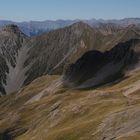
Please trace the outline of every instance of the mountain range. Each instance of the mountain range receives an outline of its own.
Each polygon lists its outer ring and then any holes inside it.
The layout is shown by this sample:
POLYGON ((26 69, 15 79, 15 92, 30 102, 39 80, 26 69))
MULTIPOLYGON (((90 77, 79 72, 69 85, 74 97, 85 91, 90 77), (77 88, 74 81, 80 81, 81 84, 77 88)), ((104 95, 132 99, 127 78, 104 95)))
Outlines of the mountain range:
POLYGON ((0 36, 0 140, 76 140, 128 140, 140 138, 140 121, 139 117, 140 113, 140 96, 139 94, 140 88, 140 27, 139 18, 132 18, 134 19, 112 20, 107 21, 103 20, 90 20, 84 21, 78 20, 72 21, 55 21, 33 22, 15 23, 8 21, 1 21, 0 36), (30 24, 35 26, 26 26, 30 24))
POLYGON ((78 19, 74 20, 60 20, 52 21, 54 20, 38 21, 21 22, 8 21, 6 20, 0 20, 0 27, 2 27, 9 24, 14 24, 18 26, 22 32, 23 32, 27 35, 30 36, 34 36, 42 34, 42 33, 51 31, 56 29, 65 27, 81 21, 91 26, 92 27, 96 27, 101 25, 99 24, 109 24, 107 23, 116 24, 122 26, 127 26, 132 24, 139 25, 140 23, 140 18, 124 18, 126 19, 114 20, 110 20, 98 19, 82 20, 78 19))
MULTIPOLYGON (((22 32, 20 30, 16 25, 8 25, 5 27, 3 27, 0 33, 0 38, 1 44, 0 42, 1 62, 2 60, 1 67, 1 79, 0 83, 1 87, 0 90, 2 94, 11 93, 17 91, 24 85, 26 85, 38 77, 47 74, 57 74, 62 75, 66 69, 68 72, 67 68, 69 64, 78 63, 83 63, 79 60, 86 52, 94 50, 99 51, 92 54, 93 58, 91 58, 92 60, 87 60, 90 66, 90 61, 93 63, 93 67, 94 70, 94 59, 95 59, 99 65, 99 69, 108 63, 109 67, 116 67, 111 65, 113 63, 117 64, 113 59, 117 59, 115 55, 118 53, 119 56, 117 57, 121 57, 120 61, 118 62, 119 66, 121 62, 124 63, 121 59, 126 59, 119 55, 120 54, 125 55, 121 52, 125 52, 123 45, 124 46, 133 47, 139 43, 139 37, 139 33, 140 28, 135 25, 131 25, 126 27, 119 27, 111 24, 101 26, 97 28, 93 28, 86 24, 82 22, 78 22, 67 27, 59 29, 34 37, 29 37, 22 32), (98 58, 101 62, 101 64, 96 60, 98 58), (102 61, 106 59, 107 63, 102 61), (100 52, 105 53, 100 55, 100 52), (125 43, 120 45, 119 43, 125 43), (104 55, 110 55, 104 57, 104 55), (114 49, 118 47, 119 45, 118 49, 114 49), (110 52, 107 51, 110 50, 110 52)), ((128 48, 126 55, 127 58, 129 54, 129 49, 128 48)), ((74 79, 79 75, 75 73, 74 79)), ((91 78, 91 73, 87 77, 91 78)), ((92 70, 89 66, 86 66, 91 70, 92 70)), ((124 64, 120 68, 124 67, 124 64)), ((83 66, 77 66, 81 68, 83 66)), ((86 61, 85 59, 81 61, 86 61)), ((105 71, 107 69, 105 66, 105 71)), ((135 53, 131 52, 131 48, 130 53, 135 53)), ((95 71, 93 70, 94 75, 95 71)))

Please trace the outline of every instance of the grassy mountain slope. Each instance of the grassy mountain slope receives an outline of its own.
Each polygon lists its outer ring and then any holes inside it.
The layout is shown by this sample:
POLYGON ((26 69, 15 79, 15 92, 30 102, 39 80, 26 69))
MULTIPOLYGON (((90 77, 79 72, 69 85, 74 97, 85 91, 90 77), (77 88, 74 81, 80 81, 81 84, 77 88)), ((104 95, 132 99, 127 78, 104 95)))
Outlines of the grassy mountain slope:
POLYGON ((96 89, 86 90, 72 90, 64 88, 61 84, 61 76, 51 76, 47 75, 39 78, 34 81, 29 85, 13 95, 9 95, 4 97, 0 99, 0 134, 1 138, 7 137, 12 138, 18 140, 25 140, 32 139, 36 140, 40 139, 45 140, 47 139, 52 140, 94 140, 113 139, 122 140, 139 139, 140 123, 139 119, 140 111, 140 98, 139 94, 140 88, 140 84, 139 80, 140 76, 140 71, 138 67, 135 71, 131 71, 124 80, 101 87, 96 89), (130 87, 133 87, 133 90, 130 89, 130 87))

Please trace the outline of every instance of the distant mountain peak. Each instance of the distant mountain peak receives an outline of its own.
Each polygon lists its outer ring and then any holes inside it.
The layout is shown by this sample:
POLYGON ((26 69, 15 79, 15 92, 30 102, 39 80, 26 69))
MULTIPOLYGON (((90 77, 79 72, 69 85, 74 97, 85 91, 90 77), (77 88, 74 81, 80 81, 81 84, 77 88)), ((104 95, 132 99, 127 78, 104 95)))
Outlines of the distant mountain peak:
POLYGON ((77 22, 71 25, 72 27, 81 28, 90 28, 92 27, 88 25, 88 24, 81 21, 77 22))
POLYGON ((140 26, 140 18, 126 18, 124 19, 117 20, 113 19, 108 20, 100 19, 94 19, 84 20, 79 19, 71 20, 62 20, 64 19, 58 20, 53 20, 37 21, 32 21, 20 22, 8 21, 4 20, 0 20, 0 27, 4 27, 6 25, 13 24, 18 26, 22 32, 29 36, 34 36, 41 35, 43 33, 47 32, 47 33, 54 30, 66 27, 72 25, 74 23, 78 22, 78 23, 74 25, 80 26, 85 24, 83 23, 86 23, 92 27, 98 27, 100 23, 105 24, 109 24, 109 23, 117 25, 124 27, 129 26, 127 25, 134 24, 140 26))

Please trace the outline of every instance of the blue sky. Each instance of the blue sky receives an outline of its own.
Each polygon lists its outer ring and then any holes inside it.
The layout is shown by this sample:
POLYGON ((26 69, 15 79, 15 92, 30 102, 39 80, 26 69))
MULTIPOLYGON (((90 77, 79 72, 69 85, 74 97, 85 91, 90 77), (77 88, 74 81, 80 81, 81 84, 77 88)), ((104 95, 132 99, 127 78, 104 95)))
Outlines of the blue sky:
POLYGON ((94 18, 101 19, 99 18, 108 19, 118 19, 128 17, 140 17, 140 0, 0 0, 0 19, 12 20, 17 21, 25 21, 36 20, 40 21, 45 20, 51 19, 49 20, 64 19, 90 19, 94 18))

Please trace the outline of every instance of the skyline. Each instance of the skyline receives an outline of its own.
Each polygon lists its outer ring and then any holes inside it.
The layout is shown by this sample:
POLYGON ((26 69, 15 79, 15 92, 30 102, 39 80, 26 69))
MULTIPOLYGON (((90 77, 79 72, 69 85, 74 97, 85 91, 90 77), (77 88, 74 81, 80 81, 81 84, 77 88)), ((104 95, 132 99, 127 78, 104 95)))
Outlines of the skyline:
POLYGON ((61 19, 65 20, 70 19, 70 20, 79 19, 94 19, 92 18, 99 19, 114 19, 133 18, 139 18, 140 16, 140 7, 139 9, 140 4, 140 0, 88 0, 38 0, 23 0, 25 1, 17 0, 11 0, 13 1, 7 0, 0 0, 0 20, 10 20, 18 22, 27 21, 36 21, 53 20, 57 20, 61 19))

